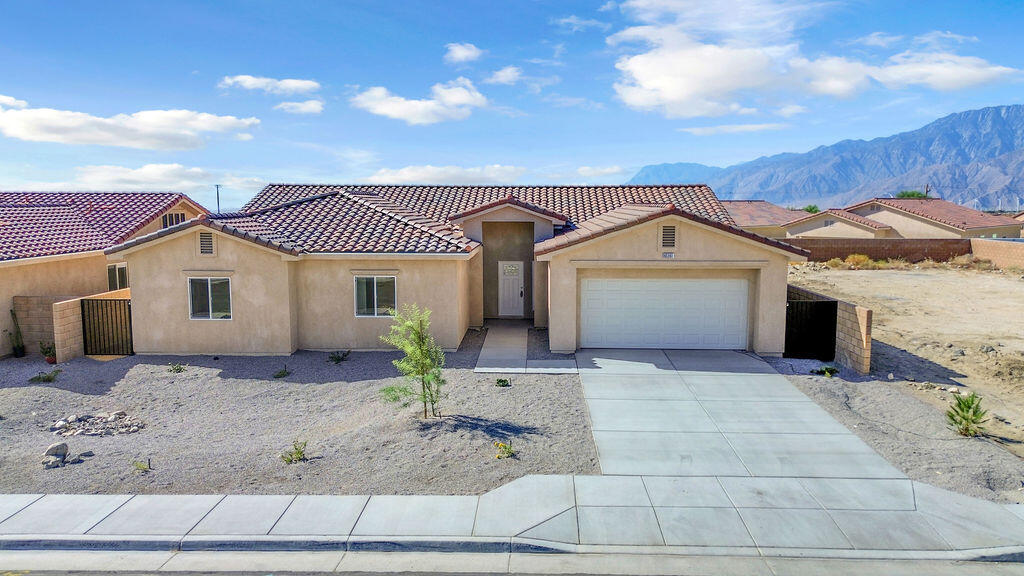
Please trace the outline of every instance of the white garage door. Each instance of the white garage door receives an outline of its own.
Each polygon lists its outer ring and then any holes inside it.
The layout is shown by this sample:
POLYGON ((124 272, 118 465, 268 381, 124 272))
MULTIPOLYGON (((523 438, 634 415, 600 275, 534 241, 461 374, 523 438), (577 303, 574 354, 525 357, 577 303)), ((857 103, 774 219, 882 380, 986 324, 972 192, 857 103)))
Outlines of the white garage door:
POLYGON ((746 349, 748 328, 748 282, 740 279, 583 279, 580 308, 581 320, 580 347, 707 349, 746 349))

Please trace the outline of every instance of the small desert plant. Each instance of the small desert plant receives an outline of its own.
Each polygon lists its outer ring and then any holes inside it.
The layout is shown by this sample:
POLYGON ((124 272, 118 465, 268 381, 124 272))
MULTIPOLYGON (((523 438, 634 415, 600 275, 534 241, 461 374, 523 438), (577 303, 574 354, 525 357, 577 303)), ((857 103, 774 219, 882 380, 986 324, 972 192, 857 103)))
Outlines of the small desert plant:
POLYGON ((990 260, 982 259, 976 257, 971 254, 964 254, 950 259, 947 264, 952 267, 961 269, 978 270, 991 270, 996 268, 990 260))
POLYGON ((296 439, 293 441, 292 448, 280 455, 280 457, 286 464, 290 464, 307 461, 307 457, 305 451, 307 445, 306 441, 300 441, 296 439))
POLYGON ((954 397, 953 403, 946 413, 947 422, 950 427, 962 436, 973 437, 983 434, 986 429, 981 425, 988 420, 987 411, 981 408, 981 398, 973 392, 968 395, 958 395, 954 397))
POLYGON ((339 364, 342 362, 346 361, 352 350, 347 350, 343 352, 339 351, 335 351, 330 353, 328 359, 331 362, 335 364, 339 364))
POLYGON ((47 342, 39 342, 39 346, 40 352, 45 358, 56 358, 56 350, 54 342, 45 343, 47 342))
POLYGON ((145 462, 141 461, 132 461, 131 466, 133 467, 134 471, 140 474, 146 474, 152 471, 151 460, 147 459, 145 462))
POLYGON ((497 450, 496 459, 514 458, 516 457, 516 453, 512 445, 512 441, 510 440, 505 442, 495 441, 494 445, 497 450))
POLYGON ((817 375, 823 375, 830 378, 839 372, 839 368, 832 366, 823 366, 823 367, 811 370, 811 373, 817 375))
POLYGON ((495 386, 500 387, 510 387, 511 385, 511 379, 505 378, 497 378, 496 381, 495 386))
POLYGON ((872 266, 873 262, 872 259, 866 255, 860 254, 851 254, 846 257, 845 262, 847 265, 855 269, 861 269, 872 266))
POLYGON ((383 400, 390 403, 398 403, 404 407, 408 406, 417 400, 423 404, 423 417, 428 418, 428 409, 434 417, 441 417, 440 402, 443 397, 442 388, 446 383, 441 373, 445 360, 443 351, 430 333, 430 311, 412 304, 404 306, 401 312, 395 312, 394 319, 388 334, 381 337, 382 341, 404 352, 404 357, 393 361, 394 365, 409 381, 419 383, 419 391, 414 391, 410 385, 388 386, 381 390, 383 400))
POLYGON ((273 378, 278 379, 286 377, 291 374, 286 365, 280 370, 279 370, 273 374, 273 378))
POLYGON ((830 268, 836 269, 841 268, 846 268, 846 263, 842 259, 838 258, 831 258, 825 262, 825 265, 830 268))
POLYGON ((181 373, 185 371, 185 365, 178 363, 174 363, 169 365, 168 372, 173 373, 181 373))
POLYGON ((55 382, 57 378, 61 371, 60 369, 56 369, 50 372, 41 372, 34 377, 30 378, 29 382, 36 383, 50 383, 55 382))

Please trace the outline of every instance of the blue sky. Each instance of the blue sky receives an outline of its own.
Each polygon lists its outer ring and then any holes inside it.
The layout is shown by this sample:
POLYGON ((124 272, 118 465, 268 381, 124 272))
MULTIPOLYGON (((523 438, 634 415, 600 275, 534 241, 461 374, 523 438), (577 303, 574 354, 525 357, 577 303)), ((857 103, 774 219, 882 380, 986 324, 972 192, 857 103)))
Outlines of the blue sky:
POLYGON ((697 0, 405 2, 197 2, 5 3, 0 28, 0 189, 175 189, 212 206, 212 184, 224 184, 223 207, 238 207, 266 182, 567 183, 622 183, 644 164, 681 161, 726 165, 780 152, 799 152, 847 138, 870 138, 916 128, 953 111, 1021 102, 1023 2, 758 0, 749 2, 697 0))

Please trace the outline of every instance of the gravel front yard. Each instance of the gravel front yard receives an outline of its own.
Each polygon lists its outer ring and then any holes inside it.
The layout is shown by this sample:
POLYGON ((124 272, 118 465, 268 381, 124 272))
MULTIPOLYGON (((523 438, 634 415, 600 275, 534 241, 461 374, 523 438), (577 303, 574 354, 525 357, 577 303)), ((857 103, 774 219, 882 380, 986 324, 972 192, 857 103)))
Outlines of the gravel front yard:
POLYGON ((459 351, 449 354, 445 374, 448 381, 444 420, 421 420, 415 407, 400 409, 380 401, 379 388, 402 381, 391 362, 398 354, 385 352, 355 352, 338 366, 327 361, 327 353, 299 352, 289 357, 169 357, 139 356, 102 362, 81 358, 60 366, 62 372, 53 384, 29 384, 28 378, 48 368, 39 357, 0 361, 0 492, 93 493, 192 493, 479 494, 526 474, 600 473, 581 386, 576 375, 514 375, 512 388, 495 387, 495 376, 472 373, 485 332, 469 331, 459 351), (128 435, 55 437, 48 429, 65 416, 122 410, 146 423, 141 431, 128 435), (41 460, 47 445, 66 440, 73 454, 91 450, 96 456, 66 467, 44 471, 41 460), (307 441, 308 462, 286 466, 278 457, 295 439, 307 441), (493 441, 511 439, 519 458, 497 460, 493 441), (132 461, 152 461, 152 473, 135 472, 132 461), (169 373, 168 365, 177 362, 188 365, 183 373, 169 373), (286 365, 291 374, 279 380, 271 376, 286 365))

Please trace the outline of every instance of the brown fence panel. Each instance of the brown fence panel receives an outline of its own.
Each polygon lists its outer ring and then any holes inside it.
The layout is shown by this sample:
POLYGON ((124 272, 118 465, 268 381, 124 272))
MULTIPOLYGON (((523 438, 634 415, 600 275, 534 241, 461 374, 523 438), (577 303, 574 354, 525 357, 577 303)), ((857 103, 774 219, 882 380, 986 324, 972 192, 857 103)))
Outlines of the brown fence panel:
POLYGON ((81 305, 85 355, 133 355, 131 320, 131 301, 127 299, 89 299, 81 299, 81 305))
POLYGON ((815 238, 788 238, 785 242, 810 251, 809 261, 826 261, 833 258, 843 259, 852 254, 864 254, 875 260, 901 258, 915 263, 927 259, 943 261, 972 252, 970 239, 837 239, 815 238))

